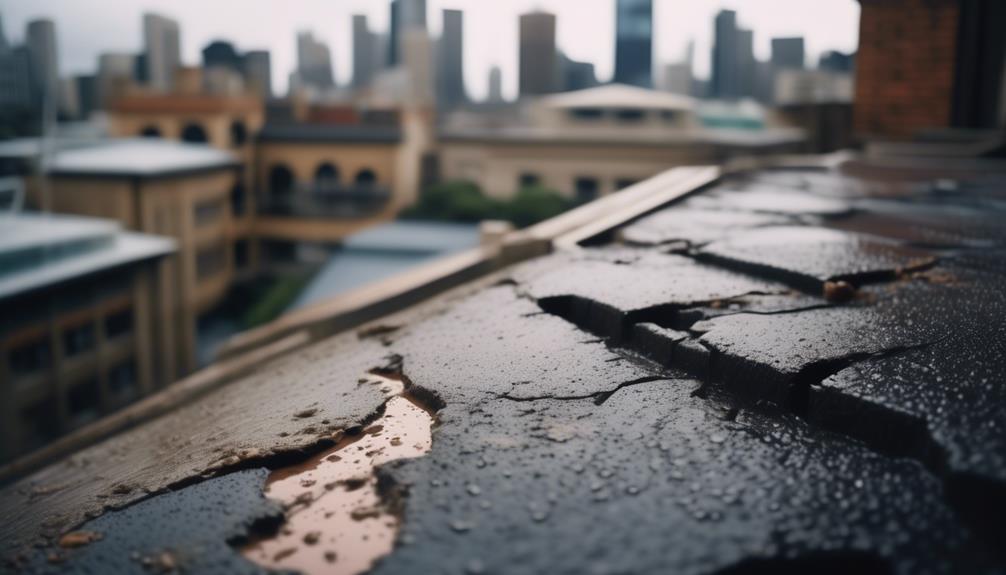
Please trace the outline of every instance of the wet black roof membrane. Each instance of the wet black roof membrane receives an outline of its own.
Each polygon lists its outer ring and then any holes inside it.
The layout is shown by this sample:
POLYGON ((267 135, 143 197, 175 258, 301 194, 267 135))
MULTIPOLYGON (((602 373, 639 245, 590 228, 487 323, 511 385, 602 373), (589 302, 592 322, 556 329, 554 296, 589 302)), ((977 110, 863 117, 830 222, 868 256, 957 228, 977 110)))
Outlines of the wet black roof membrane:
POLYGON ((0 491, 0 537, 12 566, 38 571, 145 572, 170 552, 170 566, 192 572, 259 569, 236 551, 241 533, 283 520, 261 493, 264 471, 295 463, 330 446, 338 430, 373 422, 385 400, 359 378, 374 368, 400 372, 412 393, 438 412, 431 451, 423 457, 391 462, 378 470, 382 498, 402 522, 395 549, 374 566, 375 573, 752 573, 756 572, 991 573, 1005 569, 1001 515, 1006 503, 1006 174, 990 170, 938 181, 904 170, 765 171, 728 177, 712 188, 622 227, 610 244, 551 254, 505 271, 509 281, 479 284, 398 315, 382 342, 348 333, 320 342, 173 413, 83 451, 0 491), (59 546, 59 536, 76 530, 100 535, 80 547, 59 546))

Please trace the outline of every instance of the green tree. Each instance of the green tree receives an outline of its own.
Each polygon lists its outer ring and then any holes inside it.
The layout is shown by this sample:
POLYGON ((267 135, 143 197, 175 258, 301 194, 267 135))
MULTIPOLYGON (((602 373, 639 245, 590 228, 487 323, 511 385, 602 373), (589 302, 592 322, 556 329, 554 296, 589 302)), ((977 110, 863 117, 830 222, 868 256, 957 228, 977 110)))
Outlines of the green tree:
POLYGON ((476 222, 488 219, 499 219, 511 221, 516 227, 524 227, 554 216, 573 207, 574 203, 552 190, 537 185, 519 190, 515 196, 508 200, 498 200, 485 196, 477 184, 465 181, 454 181, 434 185, 423 192, 418 203, 401 214, 403 218, 463 222, 476 222))
POLYGON ((522 188, 505 206, 505 219, 511 221, 515 226, 520 228, 532 225, 560 214, 573 207, 574 203, 553 190, 539 186, 522 188))

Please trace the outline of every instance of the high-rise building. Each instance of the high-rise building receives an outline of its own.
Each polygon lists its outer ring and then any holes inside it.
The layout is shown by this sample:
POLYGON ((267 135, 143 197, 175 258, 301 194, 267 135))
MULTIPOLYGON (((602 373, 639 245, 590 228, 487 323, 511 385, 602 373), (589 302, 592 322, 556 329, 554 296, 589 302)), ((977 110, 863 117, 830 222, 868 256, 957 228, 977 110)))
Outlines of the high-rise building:
POLYGON ((855 53, 845 53, 837 51, 827 51, 820 56, 818 68, 823 71, 840 72, 853 72, 855 65, 855 53))
POLYGON ((433 105, 435 100, 435 85, 436 81, 433 42, 425 30, 418 28, 411 28, 404 31, 401 38, 402 53, 401 58, 401 63, 407 74, 409 84, 405 95, 407 104, 422 107, 427 107, 433 105))
POLYGON ((31 89, 30 64, 28 50, 23 47, 11 47, 7 41, 0 20, 0 113, 1 123, 9 123, 6 113, 12 113, 16 110, 20 110, 28 108, 32 102, 31 89))
POLYGON ((771 41, 771 62, 773 66, 778 69, 803 69, 805 64, 804 39, 801 37, 787 37, 783 38, 773 38, 771 41))
POLYGON ((538 11, 520 15, 519 22, 520 45, 519 50, 519 96, 526 96, 553 93, 558 89, 558 67, 556 45, 556 15, 549 13, 538 11))
POLYGON ((467 101, 463 72, 463 13, 458 10, 443 10, 443 20, 442 33, 438 47, 438 59, 437 70, 439 79, 438 94, 438 104, 444 109, 451 109, 467 101))
POLYGON ((78 95, 78 117, 85 120, 89 118, 93 112, 99 108, 99 93, 97 77, 93 75, 81 75, 74 78, 76 85, 76 91, 78 95))
POLYGON ((564 53, 560 52, 559 59, 561 86, 561 91, 571 91, 580 90, 596 86, 598 83, 596 77, 595 69, 592 63, 576 61, 567 57, 564 53))
POLYGON ((242 64, 247 86, 265 100, 272 98, 271 58, 270 53, 265 50, 253 50, 245 53, 242 64))
POLYGON ((694 42, 689 42, 685 54, 684 60, 679 62, 668 64, 664 66, 659 82, 661 90, 668 92, 686 96, 693 96, 695 91, 695 80, 693 72, 694 48, 694 42))
POLYGON ((729 10, 721 10, 714 19, 714 44, 712 52, 712 69, 710 89, 710 95, 715 98, 738 98, 744 95, 743 86, 744 79, 741 71, 740 56, 741 52, 740 41, 740 32, 737 27, 736 12, 729 10))
POLYGON ((393 68, 401 63, 403 56, 401 52, 403 48, 403 34, 410 29, 419 29, 426 30, 426 0, 392 0, 390 7, 390 21, 388 39, 387 66, 393 68))
POLYGON ((59 76, 58 54, 55 25, 51 19, 39 19, 28 23, 26 35, 26 46, 28 50, 33 94, 38 98, 50 103, 55 106, 58 98, 59 76))
POLYGON ((297 72, 301 85, 324 91, 333 88, 335 84, 330 51, 327 45, 320 41, 315 39, 311 32, 300 32, 297 38, 297 53, 298 57, 297 72))
POLYGON ((136 56, 132 53, 103 53, 99 55, 97 78, 97 98, 99 107, 107 109, 114 99, 122 96, 133 82, 136 56))
POLYGON ((749 29, 737 29, 737 53, 736 57, 737 67, 737 72, 739 80, 739 93, 735 95, 741 97, 754 97, 757 71, 753 48, 753 31, 749 29))
POLYGON ((145 76, 150 87, 155 90, 164 92, 173 90, 175 73, 181 64, 180 39, 180 29, 177 21, 152 13, 148 13, 143 15, 144 53, 146 68, 145 76))
POLYGON ((227 68, 239 73, 243 73, 242 57, 231 42, 220 40, 215 40, 202 49, 202 53, 203 63, 203 67, 207 69, 214 68, 227 68))
POLYGON ((652 87, 652 59, 653 13, 652 0, 617 0, 616 9, 615 66, 614 81, 644 87, 652 87))
POLYGON ((502 89, 502 71, 500 67, 495 65, 490 68, 488 76, 488 84, 487 101, 491 103, 500 103, 504 101, 502 89))
POLYGON ((376 72, 374 65, 374 54, 375 44, 374 35, 369 29, 366 15, 353 15, 353 51, 352 55, 353 63, 352 86, 358 89, 367 87, 371 82, 376 72))
POLYGON ((399 31, 401 24, 401 9, 400 0, 393 0, 390 4, 390 12, 388 37, 387 66, 391 68, 398 66, 399 46, 399 31))
POLYGON ((402 31, 415 28, 426 30, 427 26, 426 7, 426 0, 396 0, 401 2, 401 18, 400 23, 402 31))

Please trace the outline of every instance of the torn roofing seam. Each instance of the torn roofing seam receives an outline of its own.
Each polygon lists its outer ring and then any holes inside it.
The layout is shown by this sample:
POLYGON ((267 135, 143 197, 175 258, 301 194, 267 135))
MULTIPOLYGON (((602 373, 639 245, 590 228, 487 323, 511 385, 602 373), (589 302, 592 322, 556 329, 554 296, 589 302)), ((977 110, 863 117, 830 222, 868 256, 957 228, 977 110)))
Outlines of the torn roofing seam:
MULTIPOLYGON (((707 400, 712 385, 729 397, 744 403, 748 407, 764 411, 771 417, 778 416, 760 408, 758 404, 763 400, 772 401, 808 424, 841 437, 845 440, 863 444, 877 454, 887 457, 906 457, 918 462, 948 488, 960 479, 947 471, 946 456, 939 447, 924 420, 894 410, 871 404, 867 410, 859 410, 860 416, 853 427, 833 425, 823 416, 810 417, 800 411, 800 394, 809 394, 811 389, 821 389, 820 383, 836 372, 861 362, 896 355, 936 344, 944 338, 909 346, 898 346, 865 353, 853 354, 825 362, 813 363, 803 367, 798 374, 772 384, 784 393, 783 402, 775 401, 768 397, 754 397, 727 383, 722 376, 722 362, 731 358, 709 343, 694 336, 683 340, 667 341, 672 349, 687 344, 697 345, 707 352, 706 357, 675 365, 703 383, 691 395, 707 400), (892 450, 882 439, 889 436, 902 438, 912 447, 892 450), (881 434, 874 436, 861 431, 868 428, 883 430, 881 434), (864 417, 873 419, 866 425, 861 425, 864 417), (823 367, 827 368, 821 375, 815 372, 823 367), (700 363, 704 360, 704 365, 697 366, 695 360, 700 363)), ((587 333, 606 338, 608 348, 616 353, 638 352, 661 364, 667 357, 655 358, 632 339, 632 327, 640 324, 629 319, 633 314, 622 312, 617 334, 598 333, 590 327, 595 323, 586 318, 566 317, 561 311, 573 316, 571 305, 546 305, 545 311, 571 323, 587 333), (617 344, 610 343, 616 338, 617 344)), ((522 398, 503 394, 497 398, 515 401, 534 401, 544 399, 587 399, 599 395, 595 393, 583 396, 522 398)), ((588 298, 567 295, 541 299, 572 301, 578 299, 588 304, 587 308, 594 310, 609 307, 588 298)), ((840 394, 840 399, 848 405, 858 402, 857 398, 840 394)), ((950 504, 957 509, 957 501, 947 498, 950 504)), ((648 318, 642 323, 657 323, 648 318)), ((610 322, 597 322, 610 327, 610 322)))
POLYGON ((573 401, 593 399, 596 405, 603 405, 607 400, 621 389, 635 385, 659 381, 680 381, 684 378, 679 378, 656 375, 651 376, 646 376, 620 383, 614 389, 595 392, 589 394, 577 395, 564 395, 516 396, 512 395, 508 392, 492 395, 497 399, 503 399, 518 402, 530 402, 550 400, 563 401, 573 401))

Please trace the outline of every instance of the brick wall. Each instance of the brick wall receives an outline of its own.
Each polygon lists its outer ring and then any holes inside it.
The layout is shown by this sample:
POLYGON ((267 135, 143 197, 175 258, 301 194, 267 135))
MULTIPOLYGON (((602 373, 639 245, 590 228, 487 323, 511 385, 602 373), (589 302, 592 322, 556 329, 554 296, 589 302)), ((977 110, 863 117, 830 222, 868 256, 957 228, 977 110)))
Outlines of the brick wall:
POLYGON ((955 59, 959 9, 957 0, 861 0, 860 40, 858 53, 854 119, 855 132, 861 137, 906 138, 921 129, 950 126, 951 120, 955 59))

